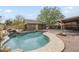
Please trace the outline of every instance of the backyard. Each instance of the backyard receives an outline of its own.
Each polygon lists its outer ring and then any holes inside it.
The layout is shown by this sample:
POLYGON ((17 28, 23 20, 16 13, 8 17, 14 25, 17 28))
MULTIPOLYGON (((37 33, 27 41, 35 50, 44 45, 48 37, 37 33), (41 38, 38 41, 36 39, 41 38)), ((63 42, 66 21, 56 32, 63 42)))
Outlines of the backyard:
MULTIPOLYGON (((16 51, 23 52, 33 51, 38 52, 79 52, 79 43, 78 45, 79 41, 79 16, 69 17, 70 18, 65 18, 65 15, 62 13, 60 8, 58 7, 51 7, 45 6, 44 8, 43 6, 43 10, 42 8, 39 13, 35 19, 37 20, 29 19, 25 18, 27 17, 23 17, 26 15, 19 15, 15 16, 12 18, 7 19, 3 22, 5 23, 0 23, 0 51, 2 52, 6 51, 4 52, 18 52, 16 51)), ((5 19, 2 19, 3 17, 2 15, 1 18, 3 21, 5 19)), ((22 10, 22 7, 21 8, 22 10)))

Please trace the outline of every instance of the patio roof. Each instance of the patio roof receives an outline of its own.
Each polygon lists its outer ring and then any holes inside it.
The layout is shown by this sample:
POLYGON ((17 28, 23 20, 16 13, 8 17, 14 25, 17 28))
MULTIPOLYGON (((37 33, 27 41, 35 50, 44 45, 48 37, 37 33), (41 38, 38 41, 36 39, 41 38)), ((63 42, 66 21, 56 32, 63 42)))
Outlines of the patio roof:
POLYGON ((64 23, 73 22, 77 22, 78 21, 79 23, 79 16, 75 16, 75 17, 66 18, 61 21, 64 23))
POLYGON ((26 19, 26 23, 31 24, 29 23, 34 24, 44 24, 46 23, 42 23, 37 20, 32 20, 26 19))

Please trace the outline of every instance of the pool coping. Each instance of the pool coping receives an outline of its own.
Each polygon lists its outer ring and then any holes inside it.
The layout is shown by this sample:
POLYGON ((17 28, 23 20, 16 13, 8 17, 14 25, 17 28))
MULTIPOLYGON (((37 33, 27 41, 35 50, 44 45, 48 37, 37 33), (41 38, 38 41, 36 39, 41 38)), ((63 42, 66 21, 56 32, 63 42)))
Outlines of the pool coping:
MULTIPOLYGON (((44 46, 40 48, 30 51, 31 52, 59 52, 63 51, 64 47, 64 42, 55 35, 56 34, 50 33, 49 31, 47 32, 42 33, 49 38, 49 42, 44 46)), ((19 49, 16 51, 9 51, 12 52, 23 52, 23 50, 19 49)), ((26 52, 27 52, 27 51, 26 50, 26 52)))
POLYGON ((49 43, 42 47, 34 50, 31 51, 33 52, 62 52, 64 49, 64 42, 60 39, 54 34, 49 32, 44 32, 43 34, 47 36, 49 39, 49 43))

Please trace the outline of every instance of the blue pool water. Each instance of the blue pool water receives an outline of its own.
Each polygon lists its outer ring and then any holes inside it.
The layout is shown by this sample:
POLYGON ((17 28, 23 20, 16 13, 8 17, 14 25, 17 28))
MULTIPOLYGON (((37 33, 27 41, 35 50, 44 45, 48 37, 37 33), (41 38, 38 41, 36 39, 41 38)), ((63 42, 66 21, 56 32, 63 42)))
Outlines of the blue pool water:
POLYGON ((17 34, 10 36, 10 38, 8 42, 6 43, 6 47, 9 47, 14 50, 19 48, 20 49, 21 49, 25 51, 29 51, 42 47, 48 43, 48 41, 49 41, 47 36, 43 35, 43 33, 41 32, 26 32, 28 33, 23 33, 17 34))

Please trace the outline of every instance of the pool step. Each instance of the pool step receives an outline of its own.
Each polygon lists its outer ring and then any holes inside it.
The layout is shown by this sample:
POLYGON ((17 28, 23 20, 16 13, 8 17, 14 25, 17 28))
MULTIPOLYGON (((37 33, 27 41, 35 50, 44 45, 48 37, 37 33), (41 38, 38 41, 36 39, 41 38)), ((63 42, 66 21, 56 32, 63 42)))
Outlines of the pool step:
POLYGON ((9 38, 10 37, 7 36, 3 37, 3 41, 1 42, 1 46, 2 48, 5 44, 9 39, 9 38))

